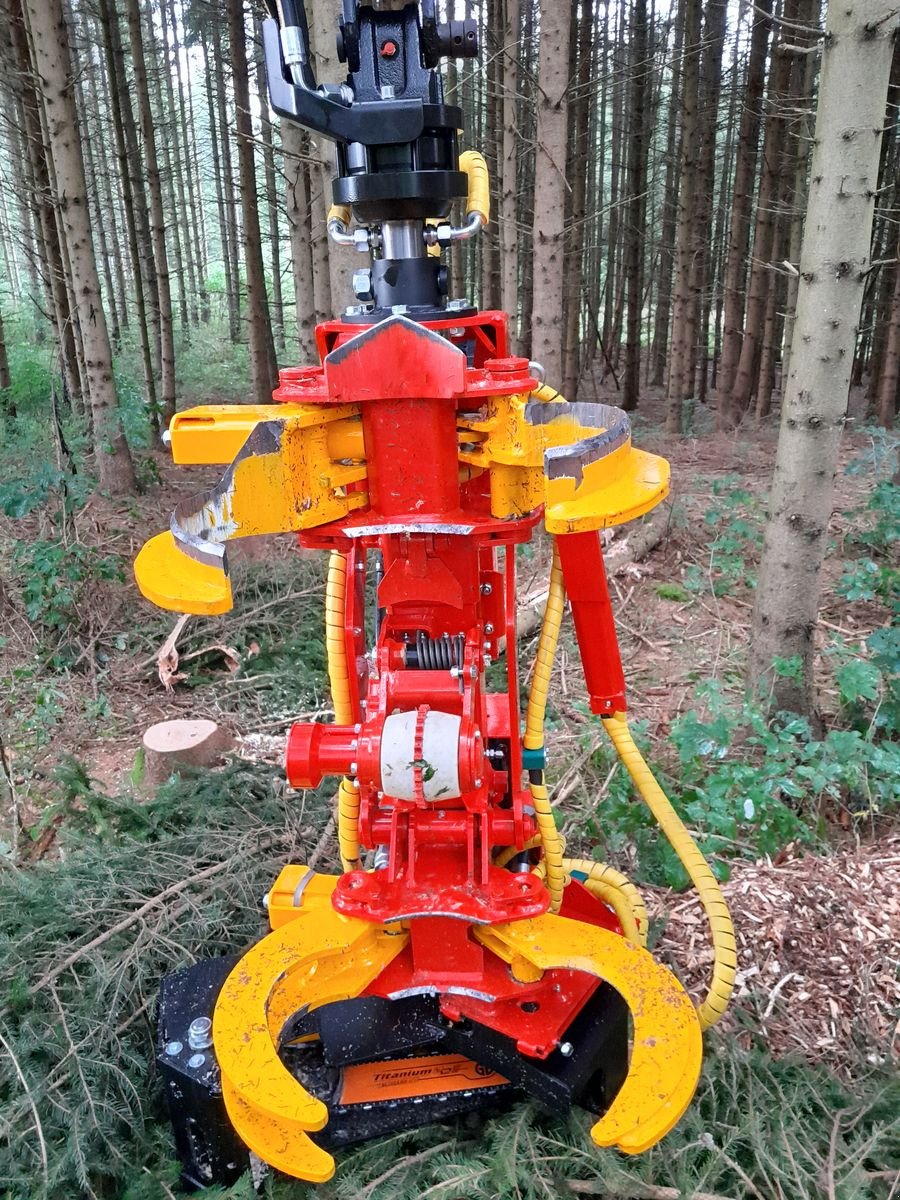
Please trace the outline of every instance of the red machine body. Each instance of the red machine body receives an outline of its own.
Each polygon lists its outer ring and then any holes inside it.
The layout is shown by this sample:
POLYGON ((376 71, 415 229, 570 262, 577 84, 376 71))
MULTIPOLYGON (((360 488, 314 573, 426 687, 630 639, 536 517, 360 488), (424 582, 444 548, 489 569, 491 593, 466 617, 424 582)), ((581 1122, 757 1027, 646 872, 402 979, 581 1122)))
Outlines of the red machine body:
MULTIPOLYGON (((487 476, 460 466, 457 417, 490 395, 530 393, 537 385, 526 360, 508 357, 506 315, 490 313, 420 325, 386 322, 363 332, 355 325, 330 321, 316 330, 324 366, 283 371, 277 401, 360 405, 368 471, 368 504, 362 512, 299 536, 304 547, 340 550, 347 558, 344 627, 354 720, 350 725, 295 724, 290 733, 285 767, 292 786, 315 787, 327 776, 347 776, 358 789, 360 846, 386 857, 386 870, 345 872, 332 899, 337 911, 377 923, 414 918, 409 946, 371 987, 370 993, 393 997, 428 988, 442 993, 444 1012, 454 1020, 467 1015, 518 1040, 524 1053, 546 1057, 599 982, 581 972, 547 971, 525 991, 510 969, 470 936, 471 927, 538 915, 547 910, 549 894, 526 860, 518 873, 494 865, 495 854, 505 848, 525 848, 537 831, 525 774, 520 736, 520 682, 516 649, 516 547, 530 540, 542 512, 503 521, 491 517, 487 476), (456 785, 434 795, 425 743, 434 722, 455 732, 455 761, 441 764, 456 785), (376 561, 379 622, 374 649, 367 651, 364 603, 376 561), (487 684, 487 668, 503 661, 502 674, 494 690, 487 684), (386 775, 405 775, 406 793, 392 786, 386 775)), ((557 537, 593 710, 600 713, 624 710, 624 684, 597 533, 557 537)), ((562 914, 618 931, 612 911, 575 882, 566 892, 562 914)))

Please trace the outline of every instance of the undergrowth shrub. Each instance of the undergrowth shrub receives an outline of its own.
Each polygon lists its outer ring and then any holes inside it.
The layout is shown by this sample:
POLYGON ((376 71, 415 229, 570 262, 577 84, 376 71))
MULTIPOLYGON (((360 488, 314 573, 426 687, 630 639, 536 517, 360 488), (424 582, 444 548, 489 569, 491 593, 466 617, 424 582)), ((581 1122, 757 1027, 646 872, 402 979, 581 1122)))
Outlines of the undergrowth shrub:
MULTIPOLYGON (((721 878, 729 876, 728 859, 738 855, 773 856, 789 842, 812 843, 825 839, 825 818, 843 814, 856 824, 900 807, 900 699, 896 669, 900 646, 894 630, 880 630, 869 640, 875 643, 862 689, 846 676, 847 699, 866 703, 868 716, 857 728, 834 728, 817 738, 807 720, 784 712, 770 717, 754 704, 729 700, 714 681, 696 691, 703 708, 690 710, 672 722, 669 738, 678 762, 658 761, 653 764, 672 801, 721 878)), ((644 804, 637 803, 626 772, 615 771, 602 805, 602 820, 591 823, 590 831, 613 855, 634 847, 638 880, 681 888, 689 885, 686 873, 644 804)), ((599 772, 610 772, 615 761, 612 749, 602 745, 594 754, 599 772)), ((646 754, 651 753, 639 724, 636 732, 646 754)))
POLYGON ((65 764, 57 776, 63 798, 45 814, 44 823, 58 823, 62 859, 0 875, 0 1159, 0 1194, 7 1200, 129 1196, 148 1179, 154 1186, 145 1194, 161 1198, 178 1173, 165 1159, 171 1151, 153 1066, 152 1022, 157 984, 163 973, 201 957, 238 949, 258 937, 262 928, 258 900, 284 862, 309 852, 325 819, 316 795, 288 797, 276 770, 235 762, 223 771, 170 780, 147 802, 99 794, 76 763, 65 764))

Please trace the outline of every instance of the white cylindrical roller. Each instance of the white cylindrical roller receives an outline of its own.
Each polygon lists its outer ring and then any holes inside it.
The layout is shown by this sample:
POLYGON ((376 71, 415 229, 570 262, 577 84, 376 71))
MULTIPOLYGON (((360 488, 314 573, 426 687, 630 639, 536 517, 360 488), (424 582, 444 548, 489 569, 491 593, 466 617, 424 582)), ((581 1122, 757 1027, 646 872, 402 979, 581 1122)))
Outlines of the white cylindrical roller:
POLYGON ((444 712, 429 710, 424 717, 421 755, 416 756, 416 732, 419 713, 414 710, 392 714, 385 719, 381 740, 381 787, 387 795, 406 800, 416 800, 415 768, 422 767, 422 795, 428 802, 461 796, 459 773, 459 749, 461 717, 444 712))

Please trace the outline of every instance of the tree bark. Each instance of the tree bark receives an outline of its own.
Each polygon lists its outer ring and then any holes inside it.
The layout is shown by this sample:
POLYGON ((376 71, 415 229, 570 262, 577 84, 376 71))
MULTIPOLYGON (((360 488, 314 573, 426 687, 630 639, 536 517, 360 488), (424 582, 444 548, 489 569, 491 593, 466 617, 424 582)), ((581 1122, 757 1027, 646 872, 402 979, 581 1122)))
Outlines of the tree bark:
POLYGON ((698 109, 699 100, 700 62, 701 0, 684 0, 684 23, 682 65, 682 144, 675 260, 675 279, 670 373, 668 382, 666 432, 678 436, 682 431, 684 403, 693 393, 692 362, 696 312, 692 284, 696 229, 694 217, 698 173, 697 162, 700 151, 698 109))
MULTIPOLYGON (((767 303, 773 263, 773 251, 777 246, 779 219, 777 208, 785 133, 785 114, 783 110, 791 72, 791 58, 781 50, 787 27, 782 27, 781 37, 776 43, 770 73, 766 123, 749 280, 743 338, 733 385, 722 406, 726 411, 728 425, 737 425, 747 411, 758 384, 767 303)), ((799 13, 798 0, 784 0, 784 19, 792 26, 796 24, 799 13)))
POLYGON ((219 137, 223 202, 227 235, 223 247, 223 252, 229 255, 229 267, 225 277, 231 279, 231 287, 228 292, 228 303, 230 340, 234 343, 240 339, 241 329, 241 283, 238 248, 239 236, 234 174, 233 169, 224 72, 225 62, 221 29, 220 11, 214 9, 211 22, 213 34, 213 55, 212 76, 215 82, 215 90, 219 137))
POLYGON ((295 301, 297 334, 302 361, 312 363, 317 359, 314 333, 316 316, 311 233, 311 210, 306 156, 306 133, 293 123, 285 122, 282 127, 282 135, 286 196, 286 208, 290 240, 295 301))
POLYGON ((235 118, 240 178, 244 257, 247 284, 251 387, 256 403, 269 403, 277 381, 278 370, 269 312, 260 233, 252 124, 250 110, 249 87, 243 0, 228 0, 228 22, 234 82, 235 118))
POLYGON ((65 20, 60 0, 26 0, 25 9, 31 34, 34 61, 46 115, 50 150, 56 175, 62 227, 64 231, 77 306, 92 419, 95 461, 101 486, 114 493, 133 491, 135 483, 132 461, 122 428, 113 375, 111 346, 103 307, 88 212, 84 164, 81 151, 81 132, 78 127, 65 20))
POLYGON ((60 242, 59 229, 53 205, 49 174, 49 151, 45 144, 40 116, 39 105, 21 0, 9 0, 9 30, 21 93, 24 136, 33 184, 34 201, 45 252, 48 289, 53 310, 66 390, 74 411, 81 411, 84 401, 74 329, 74 321, 64 277, 62 249, 60 242))
POLYGON ((666 148, 666 165, 658 266, 658 289, 654 315, 651 384, 660 388, 666 385, 669 364, 668 355, 674 263, 674 248, 678 207, 680 148, 681 129, 678 117, 681 100, 681 56, 683 40, 683 5, 679 4, 676 13, 672 76, 668 109, 666 148))
POLYGON ((272 277, 272 318, 274 339, 280 350, 285 347, 283 302, 281 268, 281 250, 278 217, 278 192, 276 184, 275 150, 272 124, 269 118, 269 100, 261 42, 257 51, 256 65, 257 88, 260 107, 261 138, 263 145, 263 155, 266 189, 266 201, 272 277))
POLYGON ((174 334, 166 233, 161 181, 156 149, 156 136, 151 105, 138 0, 125 0, 128 27, 132 51, 135 86, 143 144, 142 154, 145 165, 149 197, 150 231, 159 304, 160 370, 161 375, 159 396, 162 424, 167 427, 176 411, 176 391, 174 334))
MULTIPOLYGON (((877 415, 879 423, 886 428, 892 428, 894 423, 900 398, 900 266, 894 265, 894 283, 890 306, 883 354, 878 378, 877 399, 877 415)), ((900 260, 900 239, 895 249, 898 260, 900 260)))
MULTIPOLYGON (((145 403, 155 432, 159 433, 159 422, 150 329, 148 318, 131 174, 127 149, 124 108, 131 105, 129 93, 124 84, 124 66, 118 16, 111 0, 99 0, 99 17, 110 85, 109 94, 117 160, 121 177, 127 239, 131 261, 145 391, 145 403)), ((133 114, 129 112, 132 128, 134 123, 133 114)))
POLYGON ((633 0, 630 55, 631 65, 627 162, 628 191, 625 218, 624 268, 627 298, 627 321, 622 406, 628 412, 638 407, 640 388, 641 336, 643 297, 643 254, 645 231, 648 126, 647 122, 648 94, 652 85, 652 74, 648 59, 648 33, 646 0, 633 0))
POLYGON ((865 276, 868 267, 879 159, 892 50, 900 19, 895 12, 879 22, 872 21, 872 5, 848 0, 828 6, 805 232, 790 378, 787 382, 754 614, 749 679, 752 689, 765 694, 773 707, 810 714, 814 707, 813 658, 821 573, 833 500, 833 485, 845 415, 865 276), (780 659, 797 668, 788 672, 776 670, 780 659))
POLYGON ((519 305, 518 280, 518 159, 519 139, 517 121, 518 66, 520 50, 519 39, 519 0, 504 0, 502 95, 502 120, 503 126, 499 223, 501 242, 501 307, 510 315, 510 331, 511 351, 517 352, 517 313, 519 305))
POLYGON ((538 82, 537 141, 533 229, 534 249, 534 305, 532 319, 532 355, 545 366, 548 381, 558 387, 563 375, 563 321, 565 237, 564 212, 568 77, 570 26, 570 6, 555 0, 540 0, 541 27, 538 82))
POLYGON ((744 294, 750 233, 750 224, 761 120, 760 108, 765 80, 766 57, 771 23, 772 0, 756 0, 743 106, 739 131, 732 204, 724 280, 724 327, 722 356, 718 371, 717 388, 719 394, 718 423, 722 428, 727 424, 729 415, 726 400, 733 386, 741 351, 744 309, 744 294))
MULTIPOLYGON (((9 365, 3 321, 2 312, 0 310, 0 393, 11 388, 11 375, 9 365)), ((10 412, 10 405, 9 401, 4 401, 3 407, 5 411, 10 412)), ((15 415, 14 412, 9 415, 15 415)))

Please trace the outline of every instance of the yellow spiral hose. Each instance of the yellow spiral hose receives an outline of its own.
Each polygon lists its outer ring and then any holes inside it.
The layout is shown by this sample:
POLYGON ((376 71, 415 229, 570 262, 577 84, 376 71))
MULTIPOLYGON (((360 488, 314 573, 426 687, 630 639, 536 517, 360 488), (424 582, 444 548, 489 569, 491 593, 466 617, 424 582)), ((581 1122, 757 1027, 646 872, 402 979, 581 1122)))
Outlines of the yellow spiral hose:
POLYGON ((699 849, 657 781, 634 741, 623 714, 617 713, 601 721, 621 761, 688 874, 699 895, 710 926, 714 951, 714 967, 707 995, 697 1009, 702 1028, 706 1029, 715 1024, 724 1013, 733 990, 736 967, 736 947, 732 921, 718 882, 699 849))
MULTIPOLYGON (((329 561, 326 585, 325 610, 325 640, 328 672, 336 724, 346 726, 354 723, 345 638, 345 605, 347 566, 345 554, 332 550, 329 561)), ((338 836, 340 855, 344 872, 359 869, 359 791, 351 779, 343 778, 339 786, 338 797, 338 836)))
MULTIPOLYGON (((564 611, 565 594, 559 557, 554 543, 553 561, 550 576, 548 597, 541 629, 526 713, 523 747, 527 750, 538 750, 543 746, 545 714, 553 663, 564 611)), ((543 851, 546 870, 546 884, 551 897, 550 912, 559 912, 567 877, 563 865, 564 844, 557 828, 544 779, 543 771, 530 771, 529 776, 531 797, 543 851)))

